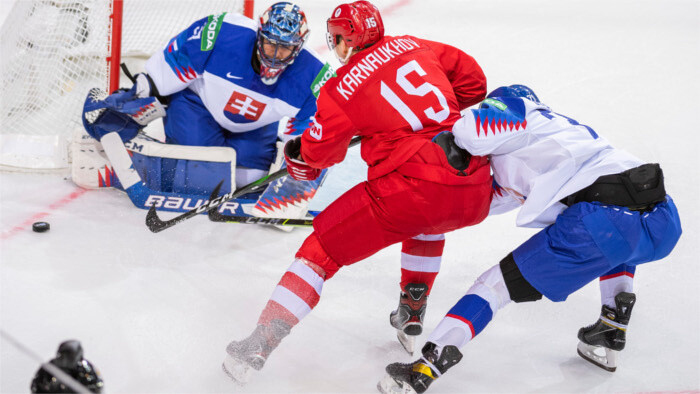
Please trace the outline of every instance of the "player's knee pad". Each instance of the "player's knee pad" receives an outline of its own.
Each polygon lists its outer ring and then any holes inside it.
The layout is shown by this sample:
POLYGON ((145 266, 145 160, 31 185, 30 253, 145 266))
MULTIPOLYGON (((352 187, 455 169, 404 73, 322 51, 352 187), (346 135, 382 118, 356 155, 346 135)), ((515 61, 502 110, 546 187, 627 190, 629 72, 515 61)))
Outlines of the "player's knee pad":
POLYGON ((485 300, 489 303, 493 314, 498 310, 507 305, 511 300, 500 266, 496 264, 479 277, 468 291, 467 294, 472 294, 477 295, 485 300))
POLYGON ((325 280, 329 279, 338 271, 340 267, 326 252, 321 245, 318 237, 314 231, 313 233, 308 236, 298 251, 295 257, 311 263, 322 270, 323 274, 318 272, 325 280))
POLYGON ((509 253, 499 264, 500 270, 504 279, 505 284, 510 295, 510 299, 517 303, 535 301, 542 299, 542 294, 537 290, 524 278, 513 257, 513 253, 509 253))

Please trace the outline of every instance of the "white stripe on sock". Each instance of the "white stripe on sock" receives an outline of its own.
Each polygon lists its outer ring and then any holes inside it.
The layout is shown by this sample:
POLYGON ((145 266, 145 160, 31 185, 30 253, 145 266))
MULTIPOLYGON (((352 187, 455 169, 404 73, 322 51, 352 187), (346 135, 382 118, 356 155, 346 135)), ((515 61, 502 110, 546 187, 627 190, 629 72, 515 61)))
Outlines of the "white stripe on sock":
POLYGON ((418 272, 428 272, 435 273, 439 272, 442 258, 441 256, 434 257, 416 256, 408 254, 402 252, 401 257, 401 268, 411 271, 418 272))
POLYGON ((291 312, 297 319, 302 320, 311 310, 311 308, 305 301, 289 290, 281 286, 277 286, 273 292, 270 299, 278 303, 291 312))
POLYGON ((302 279, 316 290, 317 294, 321 294, 324 281, 322 277, 317 274, 313 269, 305 264, 301 260, 297 259, 291 264, 287 271, 294 273, 302 279))

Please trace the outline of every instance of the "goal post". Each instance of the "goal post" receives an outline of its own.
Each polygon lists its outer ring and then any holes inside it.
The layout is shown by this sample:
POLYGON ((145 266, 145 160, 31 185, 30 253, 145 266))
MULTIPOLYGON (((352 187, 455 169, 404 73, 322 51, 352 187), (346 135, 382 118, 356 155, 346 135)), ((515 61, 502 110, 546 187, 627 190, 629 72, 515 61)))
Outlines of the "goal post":
MULTIPOLYGON (((0 169, 41 170, 67 168, 70 162, 68 151, 69 140, 75 131, 82 129, 81 118, 82 105, 90 88, 98 87, 111 92, 120 87, 120 63, 143 65, 146 59, 161 49, 169 39, 198 19, 223 12, 237 12, 253 17, 253 0, 16 0, 0 30, 0 72, 2 79, 0 90, 0 169)), ((129 82, 121 80, 121 85, 130 86, 129 82)), ((136 66, 133 71, 142 71, 136 66)))

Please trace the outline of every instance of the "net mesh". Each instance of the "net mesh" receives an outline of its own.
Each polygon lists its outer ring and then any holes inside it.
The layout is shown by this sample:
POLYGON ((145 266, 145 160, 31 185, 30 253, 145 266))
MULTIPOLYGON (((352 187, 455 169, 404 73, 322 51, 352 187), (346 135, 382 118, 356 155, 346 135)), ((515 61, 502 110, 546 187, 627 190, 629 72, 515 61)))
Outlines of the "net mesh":
MULTIPOLYGON (((0 71, 2 82, 0 101, 0 166, 37 169, 68 167, 68 141, 73 131, 82 128, 80 118, 83 102, 91 87, 108 88, 108 65, 112 0, 21 0, 16 2, 0 31, 0 71)), ((208 15, 224 12, 242 12, 242 0, 123 0, 122 61, 135 57, 146 58, 162 48, 167 40, 197 20, 208 15)), ((121 86, 131 86, 122 77, 121 86)))

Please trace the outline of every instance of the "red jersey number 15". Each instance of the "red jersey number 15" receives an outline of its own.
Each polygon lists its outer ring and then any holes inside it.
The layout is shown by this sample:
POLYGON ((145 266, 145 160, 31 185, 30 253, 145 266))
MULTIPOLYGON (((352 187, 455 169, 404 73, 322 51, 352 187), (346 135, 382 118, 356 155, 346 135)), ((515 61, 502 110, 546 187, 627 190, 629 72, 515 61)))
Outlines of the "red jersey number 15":
MULTIPOLYGON (((440 110, 438 111, 431 107, 424 109, 423 112, 427 118, 439 123, 447 119, 450 113, 446 98, 440 90, 435 86, 427 82, 417 86, 412 85, 406 77, 410 73, 414 72, 423 77, 426 73, 415 59, 397 69, 396 82, 403 90, 407 95, 423 97, 432 92, 438 99, 440 110)), ((381 95, 409 124, 414 132, 422 130, 424 126, 419 117, 388 85, 381 81, 381 95)))

